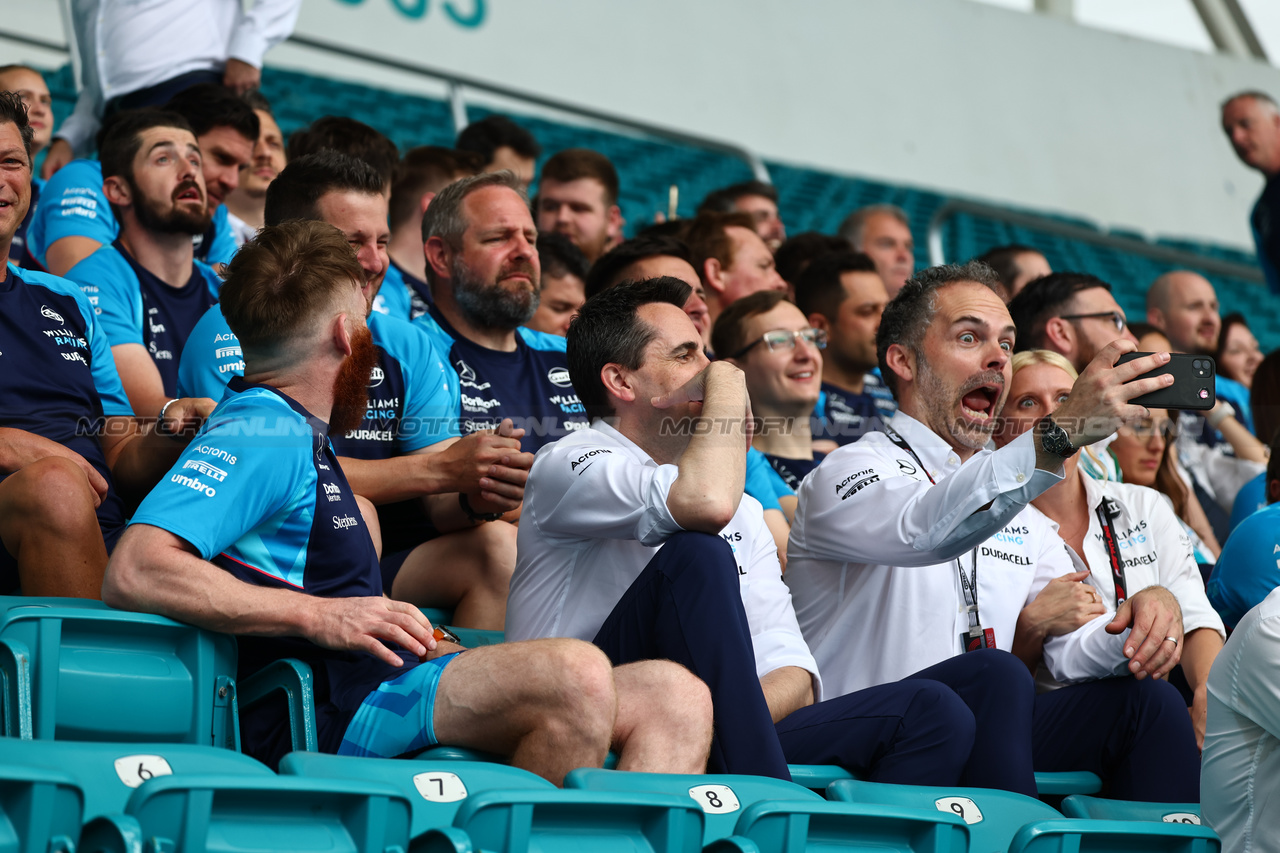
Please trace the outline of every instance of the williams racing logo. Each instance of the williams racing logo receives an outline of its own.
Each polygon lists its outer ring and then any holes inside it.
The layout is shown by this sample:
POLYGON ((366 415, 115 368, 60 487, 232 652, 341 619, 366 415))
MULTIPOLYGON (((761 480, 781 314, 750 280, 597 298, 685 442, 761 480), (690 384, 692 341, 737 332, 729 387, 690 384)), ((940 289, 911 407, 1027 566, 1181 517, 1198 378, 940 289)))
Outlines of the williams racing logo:
POLYGON ((42 305, 40 311, 42 316, 60 325, 65 323, 63 316, 46 305, 42 305))

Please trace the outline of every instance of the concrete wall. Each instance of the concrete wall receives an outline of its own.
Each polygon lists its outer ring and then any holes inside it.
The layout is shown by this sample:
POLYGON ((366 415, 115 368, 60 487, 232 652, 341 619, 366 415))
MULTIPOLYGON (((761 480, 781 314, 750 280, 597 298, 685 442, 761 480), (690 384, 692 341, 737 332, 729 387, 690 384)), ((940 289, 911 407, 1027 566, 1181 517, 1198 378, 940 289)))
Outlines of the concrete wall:
MULTIPOLYGON (((1218 127, 1217 104, 1224 95, 1244 87, 1280 92, 1280 71, 1272 66, 1199 53, 965 0, 837 0, 784 4, 762 0, 645 0, 305 0, 297 33, 456 72, 568 101, 746 144, 769 158, 1093 219, 1101 224, 1249 246, 1247 215, 1262 180, 1238 164, 1218 127)), ((286 46, 269 56, 272 63, 410 89, 440 91, 430 85, 286 46)), ((61 38, 55 0, 25 0, 29 20, 53 7, 51 37, 61 38)))

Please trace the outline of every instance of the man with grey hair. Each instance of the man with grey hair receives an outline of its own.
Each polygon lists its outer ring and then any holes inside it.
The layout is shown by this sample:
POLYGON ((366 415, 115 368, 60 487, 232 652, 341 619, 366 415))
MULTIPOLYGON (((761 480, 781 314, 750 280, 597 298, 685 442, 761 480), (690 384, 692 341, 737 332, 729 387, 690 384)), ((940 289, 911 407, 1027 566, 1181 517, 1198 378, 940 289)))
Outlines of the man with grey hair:
POLYGON ((422 221, 427 279, 434 301, 415 323, 426 331, 458 373, 461 389, 460 429, 463 434, 497 428, 507 417, 525 431, 521 449, 532 452, 572 430, 585 427, 588 421, 568 375, 564 338, 524 328, 539 306, 541 268, 536 247, 537 231, 530 214, 527 199, 514 173, 503 171, 458 180, 435 196, 422 221))
MULTIPOLYGON (((1029 502, 1063 479, 1063 460, 1147 411, 1129 400, 1170 384, 1171 378, 1135 378, 1169 360, 1168 353, 1155 353, 1115 367, 1120 356, 1137 348, 1129 339, 1112 342, 1087 366, 1057 410, 999 451, 986 449, 1006 397, 1016 331, 991 268, 977 262, 928 269, 910 280, 884 310, 877 335, 877 359, 900 408, 885 427, 831 453, 800 485, 786 573, 799 621, 830 693, 846 693, 890 682, 967 653, 990 648, 1024 651, 1030 639, 1020 613, 1052 580, 1075 571, 1056 532, 1042 516, 1021 512, 1029 502)), ((1059 681, 1089 681, 1036 696, 1027 670, 1023 703, 1009 708, 996 745, 975 738, 974 754, 1002 749, 1008 768, 1034 795, 1033 771, 1093 770, 1108 780, 1117 799, 1197 799, 1198 759, 1190 718, 1179 693, 1160 678, 1178 662, 1183 627, 1176 600, 1166 589, 1143 589, 1075 631, 1078 621, 1043 641, 1044 663, 1059 681)), ((973 684, 948 683, 964 699, 973 684)))
POLYGON ((1251 223, 1259 261, 1271 292, 1280 293, 1280 178, 1280 108, 1271 96, 1258 91, 1245 91, 1231 96, 1222 105, 1222 127, 1241 162, 1262 174, 1265 180, 1264 188, 1251 213, 1251 223))
POLYGON ((853 249, 871 257, 884 281, 890 299, 894 298, 914 270, 914 243, 907 215, 900 207, 890 204, 876 204, 857 209, 842 222, 838 233, 852 244, 853 249))

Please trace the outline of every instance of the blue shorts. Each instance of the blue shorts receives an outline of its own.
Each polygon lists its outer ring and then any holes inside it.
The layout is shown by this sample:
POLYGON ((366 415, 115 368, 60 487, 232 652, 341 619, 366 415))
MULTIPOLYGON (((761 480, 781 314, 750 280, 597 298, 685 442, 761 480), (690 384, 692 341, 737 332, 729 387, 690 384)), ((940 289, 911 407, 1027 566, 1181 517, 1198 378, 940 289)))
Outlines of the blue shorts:
POLYGON ((348 727, 338 750, 339 755, 391 758, 419 751, 437 743, 434 730, 433 719, 436 693, 443 670, 461 651, 419 664, 395 679, 384 682, 364 699, 348 727))

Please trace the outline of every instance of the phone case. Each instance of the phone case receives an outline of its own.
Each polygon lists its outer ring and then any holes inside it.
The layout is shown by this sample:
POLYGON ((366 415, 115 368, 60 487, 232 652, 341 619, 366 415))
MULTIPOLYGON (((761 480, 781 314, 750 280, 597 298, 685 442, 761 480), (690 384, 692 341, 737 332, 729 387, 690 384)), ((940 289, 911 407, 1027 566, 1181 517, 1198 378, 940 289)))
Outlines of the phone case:
MULTIPOLYGON (((1162 367, 1141 375, 1133 380, 1170 373, 1175 377, 1174 385, 1134 398, 1131 402, 1145 407, 1181 410, 1209 410, 1216 404, 1216 364, 1211 356, 1172 352, 1170 361, 1162 367)), ((1122 355, 1117 364, 1121 364, 1152 354, 1145 352, 1135 352, 1122 355)))

